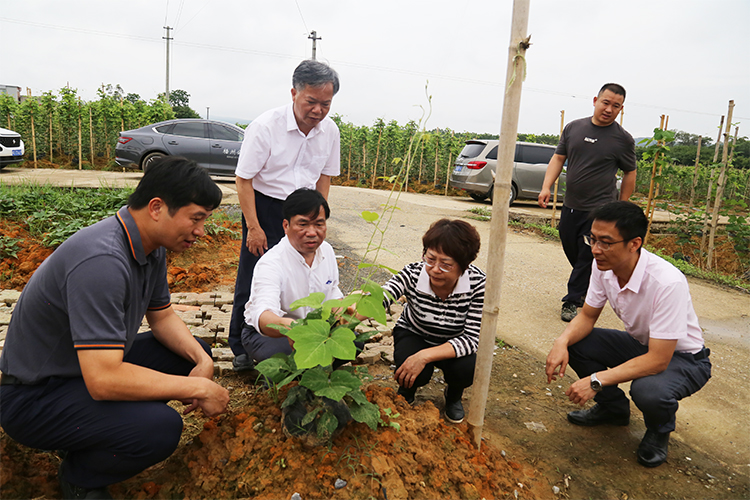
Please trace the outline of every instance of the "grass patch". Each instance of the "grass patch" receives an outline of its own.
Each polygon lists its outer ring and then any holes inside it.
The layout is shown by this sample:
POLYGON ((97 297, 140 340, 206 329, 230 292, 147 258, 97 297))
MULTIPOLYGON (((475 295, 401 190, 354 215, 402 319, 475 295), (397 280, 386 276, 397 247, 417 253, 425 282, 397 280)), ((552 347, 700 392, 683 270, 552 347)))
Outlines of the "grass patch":
POLYGON ((87 188, 60 187, 28 183, 19 185, 8 185, 0 184, 0 217, 17 222, 25 223, 33 236, 41 237, 44 245, 52 247, 58 246, 77 231, 112 215, 121 207, 127 204, 128 197, 132 192, 133 188, 112 188, 104 187, 95 189, 87 188))

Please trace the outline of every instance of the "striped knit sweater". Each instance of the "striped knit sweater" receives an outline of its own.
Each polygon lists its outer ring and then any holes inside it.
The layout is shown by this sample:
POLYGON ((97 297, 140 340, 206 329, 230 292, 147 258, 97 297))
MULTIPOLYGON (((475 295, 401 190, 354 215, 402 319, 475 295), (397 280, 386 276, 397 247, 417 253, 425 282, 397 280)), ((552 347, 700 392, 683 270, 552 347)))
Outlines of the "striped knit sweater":
MULTIPOLYGON (((423 337, 430 344, 439 345, 449 342, 454 348, 457 357, 469 355, 477 351, 480 330, 486 278, 484 272, 472 264, 459 280, 469 278, 469 293, 452 293, 444 302, 431 291, 424 291, 417 288, 420 274, 424 268, 423 261, 406 265, 401 272, 391 278, 383 287, 396 299, 403 295, 407 297, 407 303, 396 325, 423 337)), ((391 301, 386 300, 386 307, 391 301)))

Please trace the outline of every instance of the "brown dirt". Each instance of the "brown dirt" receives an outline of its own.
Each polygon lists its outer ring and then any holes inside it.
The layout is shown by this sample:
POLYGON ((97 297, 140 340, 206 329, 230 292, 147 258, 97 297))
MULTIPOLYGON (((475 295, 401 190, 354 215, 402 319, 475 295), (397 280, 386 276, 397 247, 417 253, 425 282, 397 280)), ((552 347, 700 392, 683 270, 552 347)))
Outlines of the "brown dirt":
MULTIPOLYGON (((231 394, 230 412, 211 421, 198 414, 186 416, 184 437, 175 454, 168 460, 111 489, 116 498, 226 498, 288 499, 296 491, 304 498, 356 498, 491 499, 540 498, 650 499, 655 498, 750 498, 750 481, 746 470, 730 467, 709 454, 677 439, 672 439, 668 462, 656 469, 645 469, 636 463, 635 451, 645 429, 640 413, 634 410, 630 427, 582 428, 568 424, 564 414, 576 408, 563 394, 573 378, 545 386, 542 361, 507 345, 496 350, 485 416, 482 453, 473 450, 465 425, 449 426, 439 418, 443 402, 440 374, 417 394, 417 404, 411 408, 393 394, 396 386, 389 365, 371 365, 370 372, 377 382, 369 386, 368 397, 380 406, 401 414, 391 420, 401 425, 400 433, 384 427, 375 432, 361 424, 350 424, 330 447, 308 450, 281 432, 279 407, 268 391, 260 390, 251 378, 230 373, 217 379, 231 394), (338 491, 332 485, 339 477, 349 484, 338 491)), ((33 450, 14 443, 0 429, 0 498, 60 498, 56 474, 60 459, 54 452, 33 450)), ((203 290, 233 284, 239 242, 223 234, 170 259, 170 275, 177 279, 173 290, 203 290)), ((24 238, 23 251, 37 245, 17 225, 2 223, 2 234, 24 238)), ((472 396, 469 388, 464 399, 467 408, 472 396)), ((342 266, 342 282, 348 269, 355 265, 342 266)))

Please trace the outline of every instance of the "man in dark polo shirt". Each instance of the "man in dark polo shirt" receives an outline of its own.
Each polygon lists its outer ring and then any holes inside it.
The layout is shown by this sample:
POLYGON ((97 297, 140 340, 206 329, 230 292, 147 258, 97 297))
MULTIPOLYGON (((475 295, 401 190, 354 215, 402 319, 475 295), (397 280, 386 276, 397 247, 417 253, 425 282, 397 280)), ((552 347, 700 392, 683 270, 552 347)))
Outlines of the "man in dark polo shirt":
POLYGON ((229 397, 226 390, 212 381, 213 365, 207 344, 195 340, 171 307, 166 275, 166 251, 183 252, 204 234, 204 221, 221 202, 221 191, 202 168, 185 158, 167 157, 149 168, 126 205, 116 215, 75 233, 42 264, 22 292, 12 316, 0 362, 0 424, 9 436, 27 446, 49 450, 61 450, 64 457, 58 473, 64 498, 110 498, 106 486, 129 478, 174 453, 183 427, 181 416, 165 402, 178 399, 188 406, 185 413, 200 407, 208 417, 225 412, 229 397), (144 315, 152 331, 137 335, 144 315))
POLYGON ((593 116, 572 121, 564 129, 554 155, 548 165, 542 189, 538 197, 538 204, 545 209, 550 199, 552 185, 559 176, 566 161, 568 162, 565 197, 561 211, 558 229, 564 252, 572 268, 567 285, 567 294, 562 298, 561 319, 568 322, 574 318, 584 303, 591 274, 593 258, 590 247, 585 244, 584 237, 589 235, 591 227, 590 212, 602 205, 617 200, 628 200, 634 191, 637 173, 634 138, 615 121, 623 108, 626 92, 620 84, 606 83, 594 99, 593 116), (624 173, 619 194, 616 185, 616 175, 619 169, 624 173))

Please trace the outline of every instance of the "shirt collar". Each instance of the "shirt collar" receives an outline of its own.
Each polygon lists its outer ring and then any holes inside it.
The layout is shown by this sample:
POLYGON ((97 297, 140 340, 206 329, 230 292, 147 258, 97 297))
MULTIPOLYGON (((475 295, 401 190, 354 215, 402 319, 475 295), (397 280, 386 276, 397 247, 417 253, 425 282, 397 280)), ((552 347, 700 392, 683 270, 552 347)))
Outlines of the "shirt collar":
MULTIPOLYGON (((435 295, 430 285, 429 276, 426 270, 426 266, 423 261, 421 270, 418 279, 417 286, 417 290, 427 294, 435 295)), ((467 269, 459 278, 453 291, 449 295, 468 293, 471 291, 470 285, 469 270, 467 269)))
MULTIPOLYGON (((279 245, 281 245, 285 252, 288 252, 292 257, 294 259, 303 264, 307 267, 307 264, 303 256, 293 247, 289 241, 287 236, 285 236, 280 240, 279 245)), ((325 257, 322 251, 322 243, 316 251, 313 261, 312 266, 308 266, 312 269, 316 268, 323 260, 324 262, 325 257)))
POLYGON ((124 206, 117 212, 116 217, 126 235, 130 249, 134 259, 141 265, 147 264, 146 256, 141 239, 140 232, 136 223, 129 211, 127 206, 124 206))
MULTIPOLYGON (((296 119, 294 115, 293 107, 293 103, 287 107, 286 117, 287 127, 287 131, 290 132, 297 131, 299 134, 304 135, 299 128, 296 119)), ((315 127, 313 127, 306 137, 310 138, 314 136, 323 131, 323 125, 324 121, 320 121, 315 127)))
POLYGON ((650 254, 647 250, 641 248, 637 263, 629 280, 623 289, 629 289, 635 293, 638 293, 644 277, 650 254))

